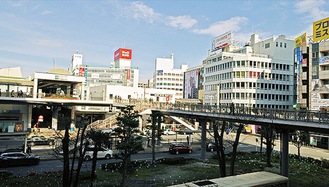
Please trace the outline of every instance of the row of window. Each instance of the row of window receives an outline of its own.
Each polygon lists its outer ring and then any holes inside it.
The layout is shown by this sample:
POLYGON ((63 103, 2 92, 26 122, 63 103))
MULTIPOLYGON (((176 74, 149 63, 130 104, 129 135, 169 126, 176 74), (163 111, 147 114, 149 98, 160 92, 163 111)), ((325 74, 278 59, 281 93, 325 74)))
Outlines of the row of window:
POLYGON ((158 78, 155 80, 160 81, 177 81, 182 82, 185 80, 181 78, 158 78))
POLYGON ((156 83, 157 86, 163 86, 161 85, 166 86, 183 86, 183 84, 181 83, 156 83))
POLYGON ((181 77, 184 75, 181 73, 163 73, 162 71, 158 71, 157 74, 157 75, 168 76, 172 76, 170 77, 174 76, 181 77))
MULTIPOLYGON (((246 100, 249 102, 251 102, 251 100, 261 100, 274 101, 278 101, 289 102, 290 100, 290 96, 288 95, 271 94, 253 93, 251 94, 247 93, 242 92, 244 93, 226 93, 220 94, 220 101, 231 100, 246 100)), ((212 99, 211 96, 208 96, 208 98, 212 99)))
MULTIPOLYGON (((168 87, 165 88, 161 87, 157 87, 157 89, 161 89, 170 90, 183 91, 183 89, 181 88, 166 88, 168 87)), ((176 92, 176 94, 177 94, 177 93, 176 92)))
POLYGON ((206 82, 218 81, 223 80, 235 78, 247 78, 262 79, 269 80, 286 81, 290 81, 292 76, 284 74, 268 73, 262 72, 244 71, 234 71, 236 72, 231 72, 219 74, 214 75, 205 77, 206 82))
MULTIPOLYGON (((281 47, 287 48, 287 43, 277 42, 276 43, 276 47, 279 47, 280 44, 280 48, 281 47)), ((270 48, 270 43, 266 43, 265 45, 265 49, 268 48, 270 48)))
POLYGON ((217 87, 219 86, 220 91, 221 90, 232 89, 247 89, 264 90, 283 91, 290 91, 291 86, 284 84, 278 84, 264 83, 246 82, 235 82, 231 83, 223 83, 219 85, 205 85, 205 91, 213 91, 217 90, 217 87))
POLYGON ((290 66, 285 64, 281 64, 268 62, 252 61, 246 60, 247 61, 242 60, 244 61, 232 61, 220 64, 210 67, 206 68, 205 71, 207 73, 217 72, 223 70, 225 70, 233 68, 244 67, 259 68, 265 70, 263 69, 273 70, 290 71, 290 66))

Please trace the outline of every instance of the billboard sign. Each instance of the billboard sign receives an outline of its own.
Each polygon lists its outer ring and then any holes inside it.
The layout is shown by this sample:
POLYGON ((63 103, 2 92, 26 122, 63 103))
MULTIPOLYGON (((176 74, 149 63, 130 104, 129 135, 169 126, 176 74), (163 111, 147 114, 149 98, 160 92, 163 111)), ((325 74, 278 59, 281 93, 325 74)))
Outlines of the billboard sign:
POLYGON ((295 39, 295 48, 303 46, 306 46, 306 33, 305 33, 301 35, 296 38, 295 39))
POLYGON ((329 34, 328 30, 329 26, 329 17, 315 22, 313 22, 313 42, 317 42, 321 40, 327 39, 329 38, 329 34))
POLYGON ((185 83, 184 90, 184 98, 187 99, 198 99, 198 69, 190 71, 186 72, 185 71, 184 85, 185 83))
POLYGON ((323 56, 325 57, 321 57, 319 61, 319 64, 329 64, 329 56, 323 56))
POLYGON ((232 32, 230 31, 228 32, 227 32, 219 36, 214 38, 212 42, 212 51, 215 51, 220 49, 224 47, 229 45, 232 39, 232 32))
POLYGON ((131 60, 132 58, 132 51, 133 50, 124 48, 120 48, 114 52, 114 61, 118 60, 119 59, 126 59, 131 60))

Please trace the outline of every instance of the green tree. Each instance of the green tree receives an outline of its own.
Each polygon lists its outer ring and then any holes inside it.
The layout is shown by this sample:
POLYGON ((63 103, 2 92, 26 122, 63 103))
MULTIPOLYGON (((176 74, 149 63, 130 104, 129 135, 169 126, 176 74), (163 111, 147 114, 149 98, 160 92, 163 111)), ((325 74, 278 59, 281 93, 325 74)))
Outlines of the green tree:
POLYGON ((131 155, 143 150, 144 150, 142 144, 142 136, 141 136, 136 133, 140 132, 139 128, 139 114, 133 110, 133 106, 128 105, 123 111, 117 118, 117 123, 118 127, 113 130, 118 134, 120 141, 117 145, 116 147, 119 152, 116 156, 117 156, 117 158, 122 160, 122 164, 121 173, 122 177, 121 186, 123 187, 126 185, 126 181, 128 177, 131 166, 131 155))

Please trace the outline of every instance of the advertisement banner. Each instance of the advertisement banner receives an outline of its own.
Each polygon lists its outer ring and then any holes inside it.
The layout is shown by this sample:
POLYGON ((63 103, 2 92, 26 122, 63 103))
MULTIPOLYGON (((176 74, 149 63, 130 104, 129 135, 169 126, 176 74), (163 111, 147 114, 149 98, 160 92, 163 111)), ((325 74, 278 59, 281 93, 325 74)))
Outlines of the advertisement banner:
POLYGON ((319 64, 329 64, 329 56, 323 56, 325 57, 321 57, 319 61, 319 64))
POLYGON ((119 48, 118 50, 114 52, 114 61, 118 60, 119 59, 126 59, 131 60, 132 58, 132 50, 130 49, 123 48, 119 48))
POLYGON ((185 77, 184 82, 185 86, 184 91, 184 98, 187 99, 198 99, 198 70, 194 70, 186 72, 185 73, 185 77))
POLYGON ((313 42, 317 42, 321 40, 323 40, 329 38, 329 34, 328 30, 329 24, 329 17, 315 22, 313 22, 313 42))
POLYGON ((306 33, 305 33, 301 35, 296 38, 295 39, 295 48, 303 46, 306 46, 306 33))
POLYGON ((227 32, 219 36, 214 38, 212 42, 212 51, 215 51, 220 49, 230 44, 230 43, 232 39, 232 32, 230 31, 228 32, 227 32))

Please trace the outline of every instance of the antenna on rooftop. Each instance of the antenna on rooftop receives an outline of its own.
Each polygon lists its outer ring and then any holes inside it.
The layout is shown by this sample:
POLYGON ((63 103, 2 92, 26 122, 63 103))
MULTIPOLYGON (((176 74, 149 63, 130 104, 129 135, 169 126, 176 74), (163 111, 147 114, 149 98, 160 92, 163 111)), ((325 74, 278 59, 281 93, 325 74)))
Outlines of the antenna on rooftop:
POLYGON ((55 59, 53 57, 53 70, 55 67, 55 59))

